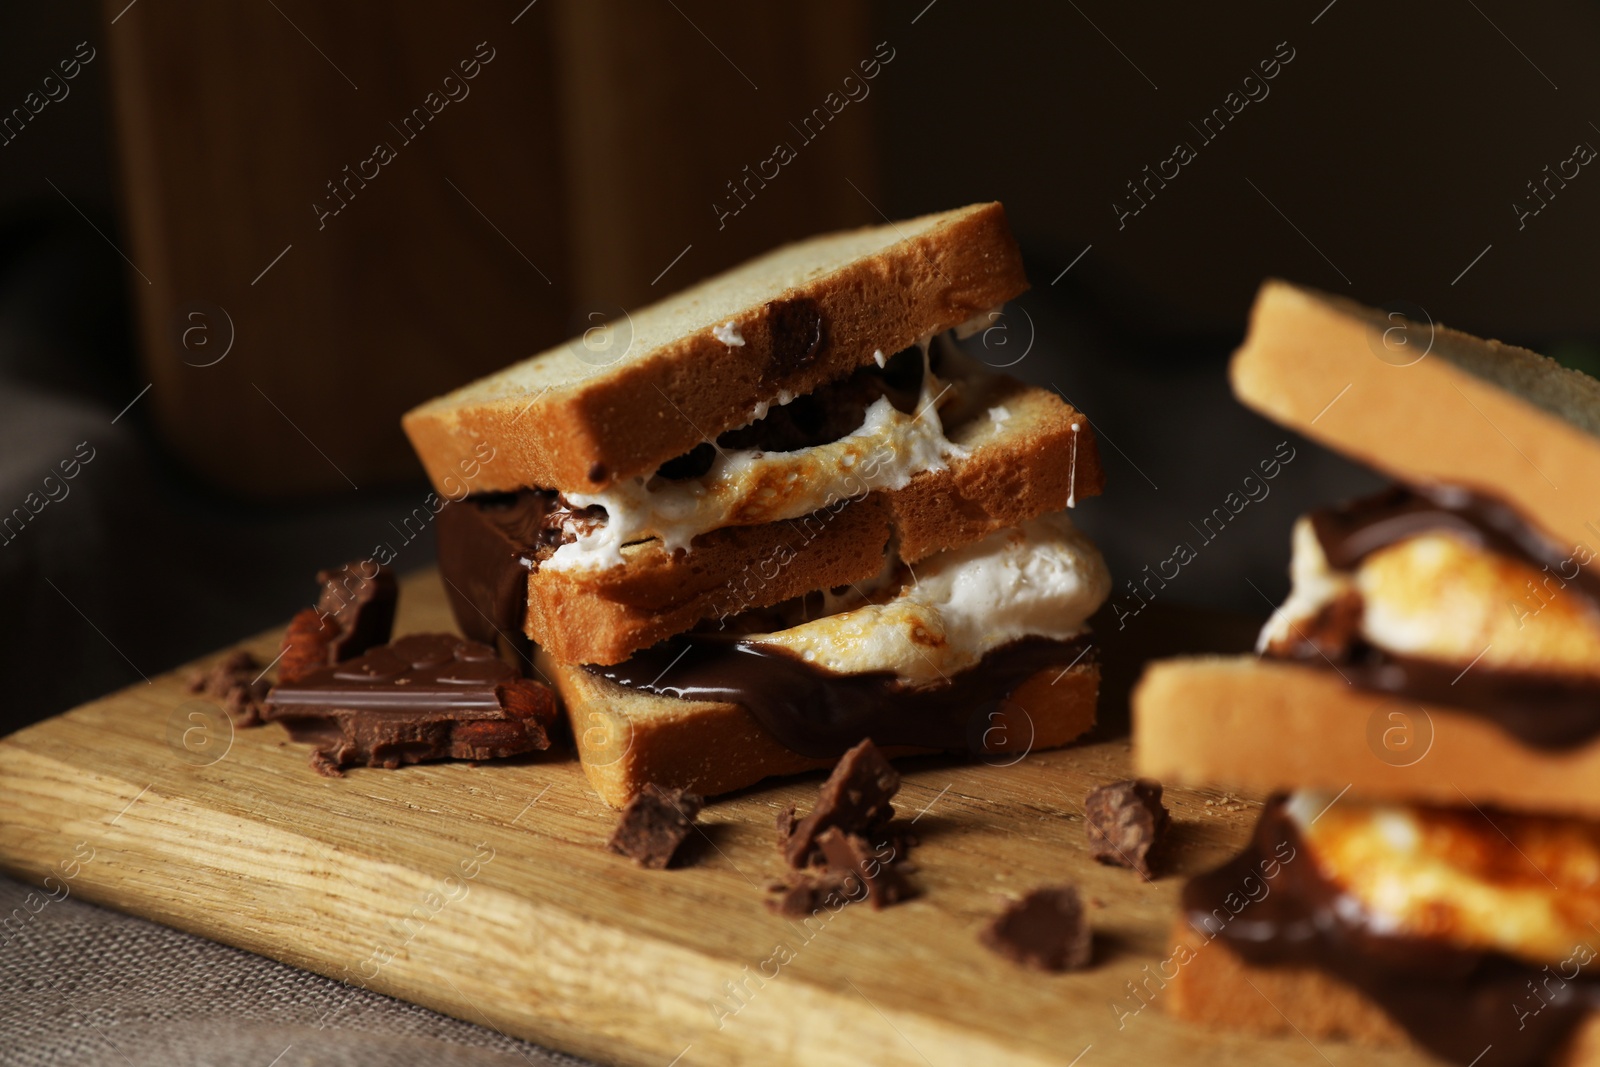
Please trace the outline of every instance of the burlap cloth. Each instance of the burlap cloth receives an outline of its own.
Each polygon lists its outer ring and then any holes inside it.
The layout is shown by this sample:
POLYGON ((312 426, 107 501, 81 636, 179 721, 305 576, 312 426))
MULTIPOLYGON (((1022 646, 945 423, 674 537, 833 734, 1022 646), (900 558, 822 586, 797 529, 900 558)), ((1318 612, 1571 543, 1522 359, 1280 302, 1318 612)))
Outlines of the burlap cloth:
POLYGON ((411 1064, 483 1067, 582 1067, 584 1062, 403 1002, 67 897, 32 913, 22 904, 30 887, 0 875, 0 917, 12 920, 0 929, 0 1065, 33 1066, 185 1067, 202 1064, 247 1067, 345 1067, 411 1064))

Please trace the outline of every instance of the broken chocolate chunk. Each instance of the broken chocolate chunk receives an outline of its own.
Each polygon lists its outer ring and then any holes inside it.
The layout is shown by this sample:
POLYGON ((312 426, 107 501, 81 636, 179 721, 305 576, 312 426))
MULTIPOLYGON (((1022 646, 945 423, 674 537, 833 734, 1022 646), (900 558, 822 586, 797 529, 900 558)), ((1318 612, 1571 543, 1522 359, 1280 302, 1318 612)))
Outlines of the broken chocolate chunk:
POLYGON ((391 635, 398 594, 394 573, 387 567, 377 566, 370 561, 355 561, 334 569, 319 571, 316 579, 323 586, 315 609, 325 618, 331 618, 339 631, 330 647, 333 663, 342 662, 388 641, 391 635))
POLYGON ((277 673, 278 681, 294 681, 333 663, 332 644, 339 631, 334 623, 313 608, 304 608, 291 618, 282 641, 277 673))
POLYGON ((1019 965, 1052 972, 1081 969, 1089 964, 1092 954, 1092 935, 1077 890, 1069 885, 1036 889, 1011 904, 982 931, 980 938, 987 947, 1019 965))
POLYGON ((815 873, 796 876, 791 881, 768 887, 777 895, 766 900, 764 905, 772 913, 792 918, 805 918, 824 908, 836 912, 849 903, 859 902, 866 896, 866 886, 859 876, 851 873, 825 870, 815 873))
POLYGON ((765 305, 771 333, 770 377, 779 378, 789 375, 809 363, 826 343, 826 330, 820 306, 815 300, 806 297, 772 301, 765 305))
POLYGON ((817 803, 812 812, 795 824, 782 845, 786 862, 793 868, 802 868, 812 861, 816 853, 819 835, 830 826, 870 838, 893 818, 894 810, 890 802, 900 786, 900 776, 869 738, 847 751, 820 790, 817 803))
POLYGON ((262 664, 248 651, 236 650, 206 669, 192 673, 187 682, 187 691, 205 695, 217 701, 236 727, 258 726, 262 721, 263 703, 271 686, 263 677, 262 664))
POLYGON ((633 859, 642 867, 658 870, 668 867, 682 843, 688 836, 703 805, 703 798, 676 788, 665 789, 648 782, 622 811, 620 819, 607 844, 609 850, 633 859))
POLYGON ((359 765, 388 767, 444 758, 483 760, 545 749, 557 715, 554 699, 547 686, 521 677, 488 646, 447 634, 416 634, 377 647, 343 663, 320 668, 297 680, 281 682, 268 693, 263 719, 283 723, 294 740, 314 744, 312 764, 321 774, 338 775, 344 766, 359 765))
POLYGON ((397 586, 391 570, 368 561, 355 561, 334 569, 318 571, 317 579, 321 588, 316 607, 301 610, 292 618, 284 638, 278 664, 278 681, 294 681, 319 669, 345 661, 389 640, 397 601, 397 586))
POLYGON ((824 904, 834 911, 845 904, 867 899, 875 910, 915 895, 904 874, 903 860, 916 840, 907 828, 890 823, 895 813, 890 801, 900 786, 900 776, 869 739, 846 752, 820 790, 816 807, 803 819, 797 818, 793 804, 780 811, 776 817, 777 845, 787 864, 798 872, 772 889, 780 895, 766 902, 770 911, 789 916, 809 915, 824 904))
POLYGON ((779 812, 776 819, 777 843, 780 853, 787 855, 788 844, 799 821, 794 804, 790 804, 779 812))
POLYGON ((913 896, 913 888, 893 863, 899 853, 888 847, 874 848, 866 839, 855 834, 848 834, 833 826, 818 836, 817 844, 823 855, 829 872, 838 875, 853 875, 860 879, 866 890, 866 898, 875 911, 913 896))
POLYGON ((1092 855, 1102 863, 1128 867, 1138 872, 1148 880, 1153 877, 1151 862, 1152 853, 1158 853, 1170 820, 1169 812, 1161 803, 1163 788, 1159 782, 1148 779, 1117 781, 1090 791, 1085 800, 1086 827, 1092 855))

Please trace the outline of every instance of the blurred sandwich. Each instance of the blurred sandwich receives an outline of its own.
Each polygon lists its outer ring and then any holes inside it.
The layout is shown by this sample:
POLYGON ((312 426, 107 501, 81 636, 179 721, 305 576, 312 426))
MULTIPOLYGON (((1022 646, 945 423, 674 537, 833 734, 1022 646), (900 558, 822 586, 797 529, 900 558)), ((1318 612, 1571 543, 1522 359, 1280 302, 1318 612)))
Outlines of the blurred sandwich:
POLYGON ((1061 511, 1100 490, 1103 476, 1088 420, 1053 393, 989 372, 962 352, 949 336, 992 326, 992 313, 1027 287, 1002 207, 988 204, 790 245, 610 324, 602 344, 568 343, 422 406, 405 416, 405 428, 437 488, 455 500, 438 517, 440 567, 463 632, 533 662, 560 690, 586 772, 606 801, 621 806, 648 782, 710 795, 829 763, 866 736, 892 752, 964 749, 987 753, 1066 743, 1092 726, 1099 671, 1081 634, 1110 587, 1101 558, 1061 511))
POLYGON ((1152 664, 1133 697, 1138 770, 1166 781, 1274 792, 1251 844, 1238 859, 1186 886, 1177 954, 1185 958, 1165 996, 1176 1015, 1229 1027, 1392 1042, 1409 1039, 1454 1063, 1600 1062, 1600 968, 1588 966, 1600 944, 1600 467, 1600 383, 1536 354, 1269 281, 1259 295, 1231 376, 1239 399, 1271 418, 1396 478, 1391 490, 1304 516, 1293 529, 1292 592, 1264 627, 1255 657, 1181 659, 1152 664))

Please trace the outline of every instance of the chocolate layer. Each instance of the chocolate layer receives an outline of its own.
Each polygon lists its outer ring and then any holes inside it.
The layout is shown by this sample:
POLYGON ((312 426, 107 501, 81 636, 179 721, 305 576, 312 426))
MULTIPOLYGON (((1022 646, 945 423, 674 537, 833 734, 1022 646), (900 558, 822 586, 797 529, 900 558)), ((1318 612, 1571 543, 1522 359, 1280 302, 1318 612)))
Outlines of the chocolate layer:
POLYGON ((464 636, 491 646, 502 640, 514 646, 525 658, 531 654, 531 646, 522 629, 528 593, 528 575, 539 550, 550 548, 560 534, 551 532, 550 522, 557 509, 555 494, 533 489, 514 494, 499 494, 453 502, 442 509, 437 518, 437 559, 453 615, 464 636))
MULTIPOLYGON (((1567 749, 1600 737, 1600 682, 1552 673, 1463 665, 1392 653, 1372 645, 1360 636, 1361 603, 1356 595, 1331 605, 1316 619, 1307 621, 1290 641, 1269 647, 1266 654, 1325 668, 1331 662, 1351 684, 1412 701, 1454 707, 1490 720, 1506 733, 1533 747, 1567 749)), ((1311 523, 1331 567, 1348 572, 1377 550, 1419 535, 1445 530, 1484 549, 1552 571, 1600 612, 1600 575, 1577 564, 1578 552, 1562 550, 1506 506, 1484 495, 1453 487, 1412 488, 1396 486, 1372 496, 1311 513, 1311 523)))
POLYGON ((1349 571, 1374 552, 1420 534, 1446 530, 1481 548, 1530 563, 1535 568, 1548 567, 1600 610, 1600 571, 1578 565, 1579 547, 1562 548, 1503 502, 1475 491, 1453 486, 1406 487, 1397 485, 1373 495, 1311 513, 1311 524, 1332 567, 1349 571))
POLYGON ((1588 1011, 1600 1010, 1600 979, 1577 972, 1573 978, 1496 952, 1454 946, 1441 940, 1376 933, 1357 903, 1322 874, 1280 797, 1268 803, 1249 845, 1239 856, 1214 871, 1191 880, 1184 888, 1181 902, 1190 927, 1255 966, 1308 966, 1324 971, 1355 987, 1386 1011, 1416 1042, 1447 1061, 1483 1066, 1546 1063, 1588 1011))
POLYGON ((824 670, 786 651, 723 633, 695 632, 673 638, 638 653, 620 665, 584 668, 617 684, 637 690, 689 700, 734 703, 745 707, 776 739, 795 752, 814 758, 834 758, 867 737, 879 745, 985 752, 984 738, 1006 697, 1027 678, 1047 668, 1064 669, 1083 653, 1082 643, 1027 637, 988 653, 978 665, 954 675, 945 684, 919 689, 905 689, 892 671, 840 675, 824 670))
MULTIPOLYGON (((1351 642, 1345 655, 1335 660, 1340 674, 1354 685, 1410 701, 1452 707, 1490 721, 1507 734, 1528 745, 1548 750, 1563 750, 1583 745, 1600 735, 1600 683, 1537 672, 1488 668, 1480 665, 1464 671, 1459 665, 1390 653, 1358 639, 1351 642)), ((1326 668, 1328 663, 1308 649, 1286 658, 1326 668)))

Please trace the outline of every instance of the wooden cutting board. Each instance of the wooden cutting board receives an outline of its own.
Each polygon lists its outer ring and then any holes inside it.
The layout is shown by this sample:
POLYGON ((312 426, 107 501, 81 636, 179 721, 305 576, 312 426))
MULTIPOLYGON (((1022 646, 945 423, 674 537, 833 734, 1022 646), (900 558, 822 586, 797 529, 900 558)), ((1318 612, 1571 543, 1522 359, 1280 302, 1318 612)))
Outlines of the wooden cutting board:
MULTIPOLYGON (((104 698, 0 740, 0 866, 28 880, 61 879, 80 897, 597 1060, 664 1067, 709 1064, 1125 1064, 1249 1062, 1294 1064, 1423 1062, 1326 1042, 1246 1039, 1192 1029, 1163 1016, 1156 965, 1172 953, 1168 934, 1182 877, 1216 864, 1244 841, 1260 804, 1187 789, 1168 792, 1176 842, 1170 873, 1154 882, 1089 860, 1081 815, 1087 789, 1130 774, 1126 737, 1097 741, 1001 767, 939 757, 907 761, 898 809, 916 820, 916 900, 877 913, 860 904, 803 924, 768 914, 761 902, 783 869, 774 846, 774 814, 789 801, 809 809, 821 776, 784 781, 711 803, 694 867, 660 872, 640 870, 602 847, 616 819, 589 788, 576 762, 560 754, 489 765, 443 764, 322 779, 278 725, 232 731, 223 715, 184 690, 189 667, 104 698), (1087 972, 1048 977, 1022 970, 984 949, 977 932, 1010 895, 1061 881, 1077 884, 1090 904, 1097 959, 1087 972)), ((404 580, 397 633, 453 628, 435 573, 404 580)), ((277 654, 278 632, 244 643, 266 663, 277 654)), ((1106 718, 1126 718, 1113 697, 1106 718)))

